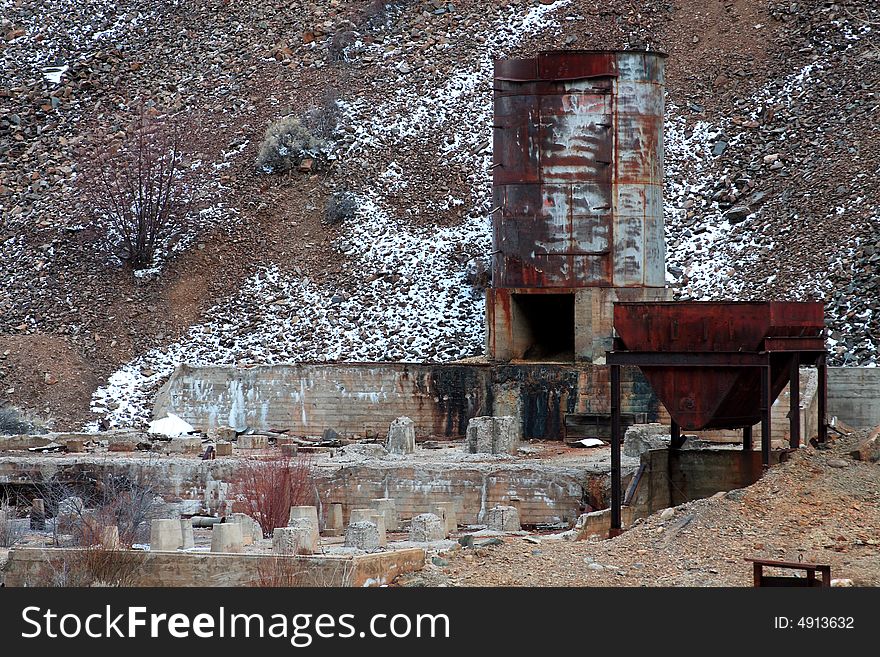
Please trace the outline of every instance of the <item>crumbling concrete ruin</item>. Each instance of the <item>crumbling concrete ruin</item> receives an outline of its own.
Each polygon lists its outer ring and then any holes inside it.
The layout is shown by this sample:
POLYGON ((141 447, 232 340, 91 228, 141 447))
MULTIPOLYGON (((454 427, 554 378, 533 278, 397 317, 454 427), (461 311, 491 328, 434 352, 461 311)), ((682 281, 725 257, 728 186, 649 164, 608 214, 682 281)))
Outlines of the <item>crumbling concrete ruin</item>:
MULTIPOLYGON (((6 585, 45 584, 58 574, 48 566, 57 555, 82 569, 81 552, 99 546, 128 566, 112 572, 86 573, 72 584, 103 582, 137 585, 382 585, 423 566, 429 556, 524 532, 542 532, 563 540, 608 536, 611 529, 685 501, 749 485, 792 447, 792 429, 797 426, 804 440, 823 435, 826 410, 858 425, 877 423, 880 396, 856 403, 849 391, 873 373, 800 371, 797 360, 765 392, 760 425, 734 424, 763 442, 764 450, 726 448, 742 438, 721 424, 683 435, 670 418, 690 409, 664 407, 645 375, 635 367, 612 370, 606 362, 615 351, 614 303, 666 301, 662 190, 664 56, 650 51, 541 53, 537 58, 495 62, 493 280, 486 297, 487 352, 477 363, 337 363, 281 365, 246 368, 180 366, 154 401, 157 422, 175 417, 176 435, 132 430, 0 437, 0 496, 23 502, 1 512, 0 525, 22 529, 1 573, 6 585), (625 435, 620 456, 605 443, 625 435), (615 498, 623 508, 608 512, 615 498)), ((865 447, 863 459, 878 451, 865 447)))

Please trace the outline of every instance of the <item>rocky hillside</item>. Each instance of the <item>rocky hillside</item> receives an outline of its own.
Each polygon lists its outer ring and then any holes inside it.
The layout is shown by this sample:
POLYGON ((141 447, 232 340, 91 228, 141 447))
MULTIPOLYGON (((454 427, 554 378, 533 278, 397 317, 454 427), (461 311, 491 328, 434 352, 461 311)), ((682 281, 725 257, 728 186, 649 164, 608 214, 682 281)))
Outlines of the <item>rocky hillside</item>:
POLYGON ((651 48, 669 52, 666 125, 668 280, 683 298, 822 298, 829 304, 830 346, 836 363, 871 364, 876 355, 877 177, 877 128, 880 9, 870 0, 839 2, 564 0, 433 1, 165 0, 0 0, 0 402, 28 409, 62 427, 106 417, 112 425, 142 421, 151 395, 178 362, 240 364, 306 360, 448 360, 481 354, 483 341, 481 276, 489 250, 492 58, 529 55, 552 48, 651 48), (185 225, 166 236, 152 266, 134 274, 117 259, 81 186, 93 149, 122 138, 142 103, 185 119, 196 203, 185 225), (267 175, 255 165, 265 129, 285 117, 297 117, 326 139, 326 168, 267 175), (349 198, 351 211, 327 217, 328 202, 349 198))

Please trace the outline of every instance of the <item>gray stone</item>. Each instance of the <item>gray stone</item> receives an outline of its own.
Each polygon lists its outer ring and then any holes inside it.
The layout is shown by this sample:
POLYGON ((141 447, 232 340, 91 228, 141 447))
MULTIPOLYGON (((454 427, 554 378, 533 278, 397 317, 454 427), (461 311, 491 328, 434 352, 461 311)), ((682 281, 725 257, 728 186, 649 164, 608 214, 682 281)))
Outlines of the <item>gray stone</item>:
POLYGON ((345 536, 345 547, 355 548, 369 552, 377 550, 379 546, 380 537, 377 525, 373 522, 369 521, 358 521, 360 522, 350 523, 346 529, 345 536))
POLYGON ((521 428, 516 418, 511 416, 492 417, 488 416, 470 418, 467 426, 465 448, 469 453, 515 454, 519 448, 521 428))
POLYGON ((388 434, 386 444, 386 449, 393 454, 412 454, 415 450, 415 430, 413 421, 407 417, 399 417, 391 423, 388 434))
POLYGON ((657 423, 635 424, 627 428, 624 436, 623 455, 638 458, 641 454, 653 449, 668 448, 671 440, 670 427, 657 423))
POLYGON ((517 531, 521 529, 519 513, 516 507, 510 506, 498 505, 488 511, 487 527, 491 530, 504 532, 517 531))
POLYGON ((226 502, 229 489, 229 484, 225 482, 216 480, 211 480, 206 483, 205 492, 205 505, 211 513, 216 513, 226 502))
POLYGON ((446 537, 444 521, 437 514, 426 513, 413 517, 411 521, 409 539, 413 542, 430 542, 442 540, 446 537))
POLYGON ((236 439, 237 431, 232 426, 221 425, 209 432, 209 436, 216 441, 230 442, 236 439))

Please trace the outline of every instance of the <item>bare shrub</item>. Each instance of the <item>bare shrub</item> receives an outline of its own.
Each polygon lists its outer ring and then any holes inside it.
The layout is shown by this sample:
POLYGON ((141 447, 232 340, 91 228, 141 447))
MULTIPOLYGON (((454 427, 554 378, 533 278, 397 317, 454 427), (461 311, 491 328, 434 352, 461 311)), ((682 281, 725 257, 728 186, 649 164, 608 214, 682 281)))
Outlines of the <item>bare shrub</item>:
POLYGON ((298 167, 308 158, 313 160, 315 169, 321 169, 327 162, 327 143, 313 135, 296 117, 287 117, 271 124, 267 129, 257 157, 257 168, 264 173, 282 173, 298 167))
POLYGON ((46 428, 37 420, 23 413, 18 409, 11 406, 5 406, 0 409, 0 435, 7 434, 37 434, 46 433, 46 428))
POLYGON ((83 190, 93 210, 95 222, 107 239, 114 255, 137 270, 151 265, 158 246, 182 227, 191 206, 191 195, 187 180, 188 170, 185 166, 184 139, 186 128, 182 123, 154 110, 148 110, 140 103, 137 116, 121 138, 104 137, 104 144, 91 151, 80 166, 83 176, 83 190))
POLYGON ((345 192, 340 192, 332 195, 328 200, 325 210, 325 215, 324 222, 328 225, 336 225, 355 217, 358 207, 357 201, 353 195, 345 192))
POLYGON ((295 457, 284 457, 265 460, 251 460, 244 463, 239 469, 234 485, 242 511, 255 519, 260 525, 266 538, 272 537, 275 528, 288 526, 290 507, 304 505, 314 501, 312 465, 312 459, 307 455, 299 455, 295 457))
POLYGON ((7 548, 12 547, 24 537, 25 529, 19 524, 14 522, 16 513, 15 508, 6 503, 0 504, 0 547, 7 548))
POLYGON ((149 522, 158 515, 157 493, 143 468, 133 468, 124 474, 115 474, 108 471, 97 477, 84 472, 74 481, 62 482, 51 480, 39 486, 40 495, 45 501, 48 514, 56 516, 53 532, 54 544, 60 545, 89 547, 101 542, 107 528, 114 526, 118 528, 119 542, 122 547, 129 547, 135 543, 145 541, 149 531, 149 522))
POLYGON ((37 586, 61 587, 130 586, 135 583, 144 557, 143 553, 121 548, 96 545, 83 548, 47 549, 47 558, 31 584, 37 586))
POLYGON ((319 106, 311 109, 305 113, 301 121, 302 125, 318 139, 326 142, 332 139, 336 133, 340 117, 339 96, 337 90, 329 87, 324 93, 319 106))

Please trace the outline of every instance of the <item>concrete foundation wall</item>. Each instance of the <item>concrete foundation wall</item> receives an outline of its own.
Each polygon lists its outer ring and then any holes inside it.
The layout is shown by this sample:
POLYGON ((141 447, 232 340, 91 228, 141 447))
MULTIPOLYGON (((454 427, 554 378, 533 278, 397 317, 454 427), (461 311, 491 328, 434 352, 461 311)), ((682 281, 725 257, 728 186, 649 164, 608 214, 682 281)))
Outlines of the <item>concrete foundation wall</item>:
MULTIPOLYGON (((389 583, 400 574, 420 570, 425 564, 425 551, 417 548, 365 555, 276 557, 258 554, 217 554, 186 552, 159 552, 119 551, 118 558, 130 564, 137 576, 130 585, 138 587, 237 587, 267 585, 325 586, 348 587, 377 586, 389 583)), ((58 562, 81 563, 82 549, 32 549, 12 549, 6 564, 0 574, 6 586, 38 586, 51 571, 50 559, 58 562)))
MULTIPOLYGON (((369 508, 371 500, 388 497, 394 499, 400 518, 407 519, 420 513, 434 512, 438 503, 454 501, 459 521, 466 523, 484 523, 486 510, 497 504, 519 506, 523 524, 549 523, 576 519, 586 504, 595 509, 608 505, 610 480, 608 474, 597 467, 589 468, 529 462, 438 464, 395 457, 386 461, 372 460, 365 464, 316 465, 313 471, 318 499, 308 503, 319 505, 323 514, 332 503, 343 503, 345 520, 353 508, 369 508)), ((99 456, 88 458, 67 457, 51 458, 31 456, 27 457, 0 457, 0 497, 5 489, 13 498, 19 495, 27 496, 36 484, 49 480, 68 483, 101 478, 107 473, 134 476, 140 469, 169 506, 188 500, 204 500, 208 483, 213 481, 236 482, 242 460, 222 458, 207 461, 169 457, 153 458, 117 457, 110 459, 99 456)), ((234 482, 229 496, 235 496, 234 482)))
POLYGON ((609 476, 605 474, 586 475, 582 470, 529 467, 489 470, 472 468, 380 467, 355 466, 343 469, 319 484, 323 499, 330 503, 343 503, 345 518, 352 508, 369 508, 371 500, 386 497, 394 498, 398 515, 405 520, 422 513, 434 513, 439 502, 454 502, 458 522, 466 524, 485 524, 488 510, 497 504, 515 506, 519 509, 521 522, 526 525, 574 521, 582 511, 585 501, 596 509, 608 505, 609 476))
MULTIPOLYGON (((173 412, 202 431, 228 424, 238 429, 285 430, 294 435, 319 435, 327 428, 344 435, 361 438, 385 435, 392 420, 404 415, 414 420, 417 437, 463 438, 469 418, 484 415, 512 415, 521 419, 524 438, 563 439, 566 413, 608 413, 609 379, 607 366, 530 363, 492 366, 484 364, 426 365, 386 363, 382 364, 302 364, 246 368, 181 366, 158 393, 153 413, 157 419, 173 412)), ((624 412, 645 413, 648 421, 661 420, 655 395, 637 370, 626 370, 622 379, 624 412)))
MULTIPOLYGON (((691 500, 706 498, 718 492, 742 488, 752 484, 762 476, 763 470, 760 452, 735 450, 679 450, 659 449, 648 451, 642 455, 642 468, 629 503, 633 511, 633 518, 644 517, 664 508, 675 506, 691 500)), ((779 452, 771 452, 771 464, 779 462, 779 452)))
POLYGON ((880 368, 849 367, 828 368, 828 415, 837 417, 848 425, 859 428, 872 428, 880 424, 880 368))

